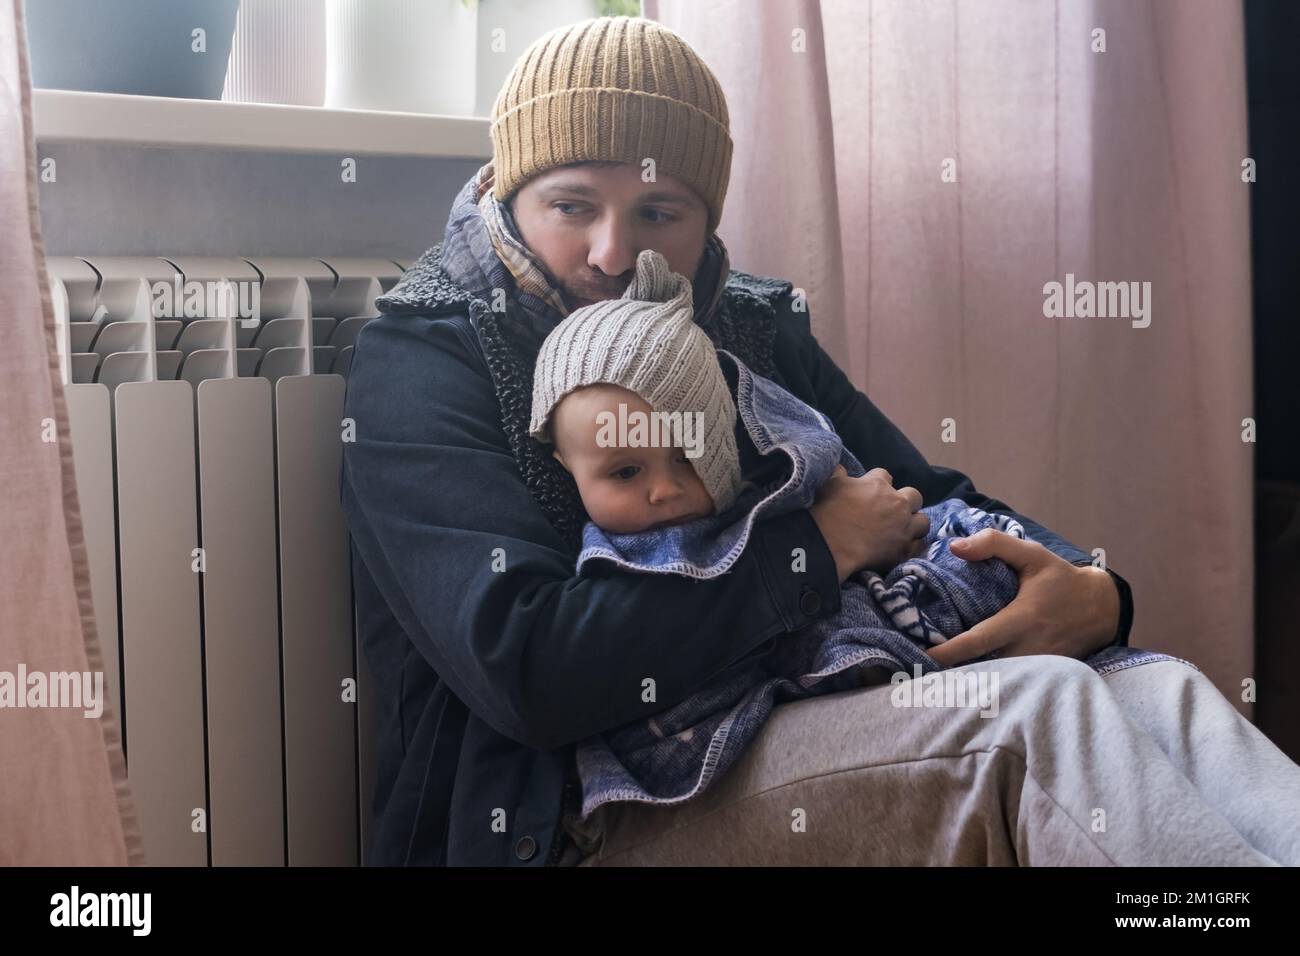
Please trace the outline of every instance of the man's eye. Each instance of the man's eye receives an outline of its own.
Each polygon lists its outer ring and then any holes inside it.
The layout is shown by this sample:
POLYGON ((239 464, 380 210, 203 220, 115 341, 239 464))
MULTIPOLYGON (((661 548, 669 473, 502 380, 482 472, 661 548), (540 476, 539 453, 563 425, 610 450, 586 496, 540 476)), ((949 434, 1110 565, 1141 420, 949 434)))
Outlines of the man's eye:
POLYGON ((564 202, 555 203, 555 208, 559 209, 565 216, 575 215, 565 211, 560 207, 567 207, 575 209, 581 208, 577 205, 579 204, 564 202))
POLYGON ((664 224, 672 221, 676 218, 660 209, 647 209, 646 212, 662 217, 658 219, 652 220, 655 224, 664 224))
POLYGON ((634 466, 630 465, 612 472, 613 477, 624 481, 629 480, 637 474, 640 470, 639 466, 634 466))

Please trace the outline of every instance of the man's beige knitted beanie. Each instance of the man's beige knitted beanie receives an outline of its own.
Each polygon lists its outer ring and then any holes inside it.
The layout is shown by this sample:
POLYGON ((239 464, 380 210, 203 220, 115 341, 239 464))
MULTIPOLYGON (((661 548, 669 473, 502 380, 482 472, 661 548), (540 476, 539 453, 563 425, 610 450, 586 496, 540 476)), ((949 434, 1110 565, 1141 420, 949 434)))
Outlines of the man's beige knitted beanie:
POLYGON ((683 39, 653 19, 619 16, 590 19, 552 30, 535 41, 518 59, 495 101, 491 118, 495 199, 504 203, 528 179, 550 168, 583 161, 616 161, 642 165, 644 159, 654 158, 656 171, 683 180, 699 194, 709 209, 708 233, 714 232, 720 220, 729 179, 733 148, 723 89, 702 59, 683 39))
POLYGON ((743 481, 734 434, 737 411, 711 340, 693 320, 692 286, 687 278, 671 271, 663 255, 648 249, 638 255, 636 276, 620 299, 603 301, 575 310, 549 333, 538 352, 534 378, 530 435, 539 441, 550 442, 549 419, 554 408, 565 395, 582 386, 604 383, 620 386, 640 396, 656 412, 702 413, 702 454, 689 459, 720 513, 732 505, 743 481))

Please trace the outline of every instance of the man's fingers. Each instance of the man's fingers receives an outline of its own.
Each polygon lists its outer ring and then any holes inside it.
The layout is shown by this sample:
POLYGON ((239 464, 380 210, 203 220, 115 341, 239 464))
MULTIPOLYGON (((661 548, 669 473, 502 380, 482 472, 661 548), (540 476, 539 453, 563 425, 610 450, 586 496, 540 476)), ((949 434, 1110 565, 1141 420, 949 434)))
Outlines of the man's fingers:
POLYGON ((892 486, 893 482, 893 477, 887 470, 882 467, 876 467, 867 472, 863 477, 868 478, 876 478, 884 481, 892 486))
POLYGON ((1005 608, 966 631, 927 651, 930 657, 941 665, 952 666, 981 656, 1022 638, 1033 626, 1032 617, 1026 605, 1015 599, 1005 608))
POLYGON ((953 554, 968 561, 979 561, 994 557, 999 558, 1015 569, 1020 570, 1033 562, 1035 558, 1041 557, 1041 546, 1030 540, 1018 538, 995 529, 989 528, 980 531, 973 535, 953 541, 950 546, 953 554))

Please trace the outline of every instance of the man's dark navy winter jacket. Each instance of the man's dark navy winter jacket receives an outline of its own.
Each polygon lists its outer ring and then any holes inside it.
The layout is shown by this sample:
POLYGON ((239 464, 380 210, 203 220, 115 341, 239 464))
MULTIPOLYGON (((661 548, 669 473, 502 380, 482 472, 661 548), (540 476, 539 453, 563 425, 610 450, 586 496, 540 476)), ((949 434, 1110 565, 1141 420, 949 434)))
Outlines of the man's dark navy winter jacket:
MULTIPOLYGON (((574 742, 647 715, 638 690, 645 675, 656 677, 659 708, 672 705, 727 665, 771 638, 838 611, 840 590, 832 556, 807 510, 763 523, 731 573, 711 581, 608 571, 576 578, 572 553, 531 496, 501 426, 501 409, 481 346, 467 315, 384 315, 365 325, 358 340, 347 389, 345 414, 355 422, 356 441, 344 445, 342 503, 352 535, 359 636, 375 679, 380 726, 372 864, 541 865, 549 861, 574 742), (799 546, 807 551, 807 573, 790 575, 790 553, 799 546)), ((963 473, 929 465, 903 434, 851 383, 812 337, 806 313, 792 310, 788 297, 778 305, 774 353, 779 384, 831 417, 845 444, 866 467, 886 467, 896 487, 915 486, 927 506, 954 496, 987 511, 1015 512, 978 492, 963 473)), ((1031 537, 1073 563, 1089 563, 1089 555, 1022 515, 1015 515, 1031 537)))

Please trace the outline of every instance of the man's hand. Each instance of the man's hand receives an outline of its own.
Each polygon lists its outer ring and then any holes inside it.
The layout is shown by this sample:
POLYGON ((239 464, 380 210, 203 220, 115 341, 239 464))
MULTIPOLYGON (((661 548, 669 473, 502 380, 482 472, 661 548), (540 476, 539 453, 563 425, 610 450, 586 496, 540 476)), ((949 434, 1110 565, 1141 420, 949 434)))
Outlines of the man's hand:
POLYGON ((841 584, 862 567, 885 573, 904 560, 925 552, 925 537, 930 529, 929 517, 918 512, 922 505, 922 494, 914 487, 893 488, 891 474, 883 468, 874 468, 861 477, 849 477, 841 464, 822 486, 809 512, 818 526, 833 556, 841 584))
POLYGON ((1000 611, 961 634, 926 652, 940 665, 953 666, 1000 648, 1002 657, 1050 654, 1082 658, 1107 645, 1116 633, 1120 612, 1120 598, 1108 573, 1099 568, 1074 566, 1039 543, 987 528, 969 537, 952 542, 951 551, 968 562, 998 557, 1019 574, 1019 591, 1015 599, 1000 611))

